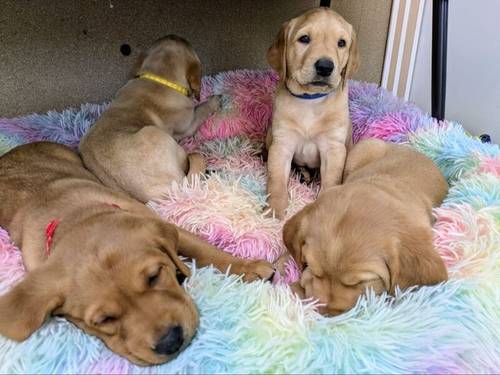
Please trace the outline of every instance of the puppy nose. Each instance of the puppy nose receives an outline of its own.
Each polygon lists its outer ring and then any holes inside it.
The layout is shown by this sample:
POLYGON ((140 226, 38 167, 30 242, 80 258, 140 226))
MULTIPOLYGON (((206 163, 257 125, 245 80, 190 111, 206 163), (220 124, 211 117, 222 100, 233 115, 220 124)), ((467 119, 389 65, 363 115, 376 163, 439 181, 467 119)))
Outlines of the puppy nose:
POLYGON ((330 76, 332 72, 334 69, 334 64, 332 60, 324 58, 320 59, 315 62, 315 67, 316 71, 319 76, 326 77, 330 76))
POLYGON ((166 332, 159 340, 154 350, 156 353, 161 354, 168 355, 176 353, 181 347, 184 341, 183 336, 183 329, 180 325, 176 325, 169 328, 166 332))

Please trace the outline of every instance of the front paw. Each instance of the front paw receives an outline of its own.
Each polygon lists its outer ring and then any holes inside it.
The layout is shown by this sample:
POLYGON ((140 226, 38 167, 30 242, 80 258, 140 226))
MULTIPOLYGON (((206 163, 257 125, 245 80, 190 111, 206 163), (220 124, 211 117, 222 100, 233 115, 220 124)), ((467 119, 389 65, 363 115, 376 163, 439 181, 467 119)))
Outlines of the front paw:
POLYGON ((285 198, 271 198, 271 196, 268 200, 268 205, 270 210, 266 213, 266 216, 271 218, 274 217, 278 219, 279 220, 283 220, 285 217, 286 210, 288 205, 288 201, 287 197, 285 198))
POLYGON ((212 95, 214 96, 210 96, 207 100, 207 104, 210 110, 210 114, 212 114, 219 111, 221 109, 222 105, 222 95, 212 95))
POLYGON ((272 264, 266 261, 262 260, 245 260, 238 264, 234 264, 232 269, 234 274, 243 274, 243 280, 246 282, 251 282, 257 280, 262 280, 271 281, 274 275, 275 270, 272 264))
POLYGON ((277 272, 283 277, 286 273, 287 264, 293 259, 292 255, 287 251, 285 251, 285 253, 281 255, 278 259, 274 264, 274 266, 277 272))
POLYGON ((290 288, 292 292, 296 294, 300 299, 305 299, 305 291, 300 284, 300 282, 298 281, 289 285, 290 288))

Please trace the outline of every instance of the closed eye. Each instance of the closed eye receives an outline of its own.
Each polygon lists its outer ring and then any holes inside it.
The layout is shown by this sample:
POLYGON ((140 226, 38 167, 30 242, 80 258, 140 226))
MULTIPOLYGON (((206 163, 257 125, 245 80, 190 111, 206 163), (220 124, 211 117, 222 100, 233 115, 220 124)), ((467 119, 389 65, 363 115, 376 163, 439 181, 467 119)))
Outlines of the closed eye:
POLYGON ((94 326, 105 327, 110 325, 118 321, 118 317, 114 315, 101 315, 92 320, 92 325, 94 326))
POLYGON ((117 317, 113 316, 106 316, 98 323, 101 324, 107 324, 112 323, 117 321, 117 317))
POLYGON ((349 283, 343 282, 343 285, 347 287, 361 287, 366 285, 367 284, 372 283, 378 280, 380 280, 380 278, 376 278, 364 280, 355 281, 351 282, 351 280, 349 283))
POLYGON ((163 267, 159 267, 157 271, 149 276, 148 276, 147 280, 147 284, 149 288, 154 288, 158 282, 160 278, 161 272, 163 267))

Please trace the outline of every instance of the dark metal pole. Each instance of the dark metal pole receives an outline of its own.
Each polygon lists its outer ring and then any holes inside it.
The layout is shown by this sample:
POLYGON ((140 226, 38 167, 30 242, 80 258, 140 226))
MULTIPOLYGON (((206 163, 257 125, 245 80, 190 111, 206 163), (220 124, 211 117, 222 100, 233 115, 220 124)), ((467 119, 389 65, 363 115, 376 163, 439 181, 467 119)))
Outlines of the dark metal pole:
POLYGON ((445 117, 446 87, 447 50, 448 9, 448 0, 433 0, 433 6, 432 43, 432 77, 431 100, 432 116, 442 121, 445 117))
POLYGON ((331 0, 320 0, 320 7, 330 7, 331 3, 331 0))

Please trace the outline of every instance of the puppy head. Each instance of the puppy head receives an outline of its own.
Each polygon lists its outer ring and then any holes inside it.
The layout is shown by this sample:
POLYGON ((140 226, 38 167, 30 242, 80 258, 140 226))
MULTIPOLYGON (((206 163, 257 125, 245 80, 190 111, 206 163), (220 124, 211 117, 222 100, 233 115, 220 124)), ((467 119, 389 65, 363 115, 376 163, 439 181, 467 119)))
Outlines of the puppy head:
POLYGON ((46 263, 28 274, 21 282, 5 295, 0 297, 0 334, 16 340, 23 340, 40 327, 47 316, 51 314, 63 316, 88 333, 100 337, 111 350, 140 365, 160 364, 171 359, 191 341, 198 324, 198 315, 194 303, 181 286, 184 276, 189 276, 189 270, 177 257, 176 248, 178 235, 175 227, 159 220, 142 218, 127 214, 111 214, 103 217, 66 237, 62 236, 55 244, 52 255, 46 263), (78 251, 73 248, 78 245, 82 246, 78 251))
POLYGON ((312 93, 329 92, 343 86, 347 78, 351 78, 357 69, 359 61, 356 34, 351 25, 335 12, 327 8, 315 8, 298 17, 283 24, 274 42, 267 52, 267 60, 271 67, 280 73, 281 78, 292 92, 303 93, 312 93))
POLYGON ((354 306, 359 296, 371 287, 377 293, 387 292, 392 294, 397 286, 403 289, 413 285, 432 285, 447 279, 447 274, 443 261, 433 248, 430 224, 409 209, 399 207, 390 203, 391 198, 368 187, 351 184, 329 190, 321 195, 317 201, 307 207, 289 220, 284 227, 284 240, 288 249, 303 271, 300 281, 306 296, 317 299, 325 306, 320 308, 321 312, 328 315, 338 315, 354 306))
POLYGON ((165 78, 171 79, 180 84, 187 84, 190 88, 194 96, 199 99, 201 88, 201 83, 202 71, 200 59, 188 41, 176 35, 169 35, 156 41, 147 52, 141 65, 138 74, 145 72, 151 72, 165 78))

